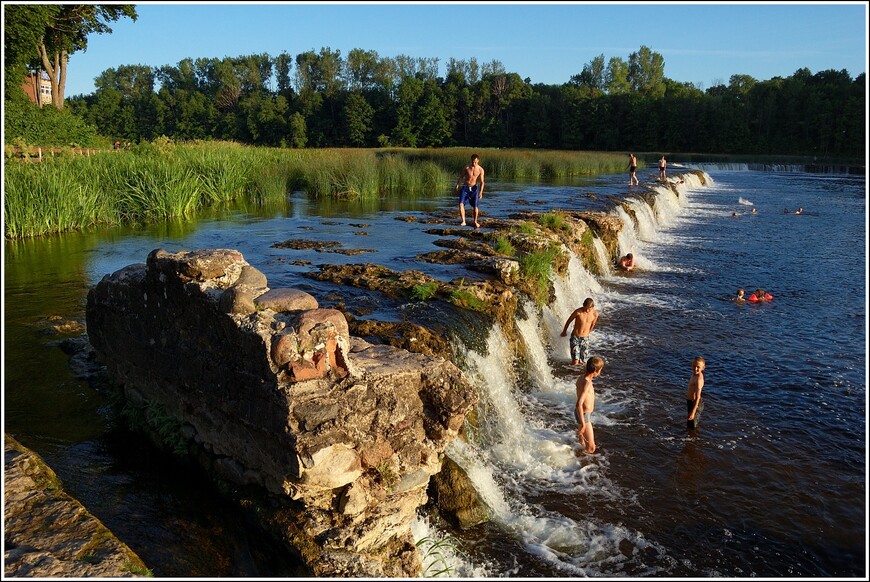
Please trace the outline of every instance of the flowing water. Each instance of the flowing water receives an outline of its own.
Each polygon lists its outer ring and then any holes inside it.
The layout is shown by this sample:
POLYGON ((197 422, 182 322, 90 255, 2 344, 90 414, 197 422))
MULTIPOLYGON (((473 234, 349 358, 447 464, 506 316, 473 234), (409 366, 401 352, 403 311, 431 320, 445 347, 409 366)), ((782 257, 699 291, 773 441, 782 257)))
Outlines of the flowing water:
MULTIPOLYGON (((420 515, 413 528, 417 539, 449 541, 426 558, 429 573, 447 569, 455 577, 619 576, 630 577, 866 576, 866 184, 863 177, 782 172, 726 171, 707 165, 708 186, 689 180, 679 198, 660 189, 654 210, 640 199, 628 199, 637 223, 622 208, 612 211, 626 223, 619 250, 635 254, 637 271, 592 276, 573 258, 567 278, 555 280, 556 301, 540 311, 529 304, 517 324, 529 355, 519 366, 505 358, 508 351, 502 329, 481 329, 479 339, 465 346, 461 365, 481 392, 482 421, 470 443, 454 442, 448 452, 467 471, 489 510, 491 521, 462 532, 451 531, 433 515, 420 515), (558 336, 566 319, 589 296, 601 315, 591 339, 593 352, 607 362, 596 382, 596 455, 579 453, 572 410, 578 371, 569 366, 568 339, 558 336), (684 396, 695 355, 706 357, 705 408, 699 430, 686 433, 684 396), (775 297, 770 303, 737 305, 730 300, 737 288, 763 288, 775 297), (804 207, 805 215, 785 214, 782 209, 804 207)), ((43 456, 73 494, 140 555, 157 576, 294 576, 299 570, 253 530, 199 478, 113 425, 105 414, 108 403, 86 383, 76 379, 50 331, 49 315, 82 321, 86 291, 105 274, 143 260, 152 249, 237 248, 274 286, 295 286, 311 292, 327 307, 332 286, 300 276, 317 264, 374 262, 396 269, 419 269, 444 279, 474 275, 458 267, 422 264, 413 257, 436 249, 424 218, 447 209, 456 218, 452 197, 353 203, 315 202, 295 194, 284 210, 225 213, 193 222, 6 243, 4 274, 4 429, 43 456), (340 244, 363 254, 272 247, 277 242, 300 238, 340 244)), ((602 209, 599 200, 629 192, 622 174, 566 185, 492 183, 482 203, 483 219, 525 209, 543 212, 553 208, 602 209)), ((394 306, 369 292, 354 290, 355 301, 379 318, 400 318, 394 306)))

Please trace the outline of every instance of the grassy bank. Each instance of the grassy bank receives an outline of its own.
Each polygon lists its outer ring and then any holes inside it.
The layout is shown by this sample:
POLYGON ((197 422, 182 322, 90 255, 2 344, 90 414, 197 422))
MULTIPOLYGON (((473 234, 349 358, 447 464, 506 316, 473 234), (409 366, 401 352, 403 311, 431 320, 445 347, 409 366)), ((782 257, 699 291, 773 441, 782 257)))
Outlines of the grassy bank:
POLYGON ((620 154, 510 150, 476 150, 460 148, 433 150, 395 149, 324 149, 302 150, 246 147, 231 143, 175 144, 165 139, 135 146, 130 152, 110 152, 89 156, 46 156, 40 164, 7 158, 4 163, 4 183, 5 237, 15 239, 87 228, 96 225, 151 222, 195 215, 198 210, 235 201, 256 205, 285 201, 289 192, 302 191, 313 197, 372 198, 392 194, 415 197, 447 193, 472 153, 479 153, 489 182, 593 175, 625 170, 625 158, 620 154))

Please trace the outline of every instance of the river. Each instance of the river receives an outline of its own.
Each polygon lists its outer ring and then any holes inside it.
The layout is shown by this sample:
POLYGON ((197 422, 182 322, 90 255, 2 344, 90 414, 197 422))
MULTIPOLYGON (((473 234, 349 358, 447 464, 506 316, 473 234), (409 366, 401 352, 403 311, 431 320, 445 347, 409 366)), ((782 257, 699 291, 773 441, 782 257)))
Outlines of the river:
MULTIPOLYGON (((500 329, 482 330, 481 343, 466 347, 462 365, 480 390, 486 419, 472 444, 454 443, 448 451, 468 472, 491 512, 490 522, 461 532, 449 531, 435 516, 421 515, 414 527, 417 538, 451 537, 458 551, 444 558, 455 576, 494 577, 604 576, 660 577, 866 576, 866 184, 863 177, 789 172, 729 171, 707 166, 711 182, 653 210, 639 199, 629 198, 639 222, 618 211, 628 226, 620 238, 621 251, 634 253, 638 266, 629 276, 613 273, 594 277, 572 260, 567 280, 556 280, 556 302, 517 322, 530 355, 522 374, 507 360, 500 329), (593 353, 605 358, 593 418, 599 450, 595 455, 578 454, 572 410, 576 370, 569 367, 568 339, 558 337, 565 319, 587 297, 593 297, 601 318, 591 337, 593 353), (695 355, 706 358, 705 408, 699 430, 686 433, 684 395, 695 355), (765 304, 737 305, 730 299, 738 287, 766 289, 775 299, 765 304), (782 212, 803 206, 802 216, 782 212)), ((4 429, 46 459, 71 493, 141 557, 157 576, 295 576, 300 570, 254 530, 198 475, 115 425, 104 397, 72 373, 48 318, 83 322, 86 291, 107 273, 144 259, 152 249, 236 248, 269 278, 270 286, 296 286, 314 294, 327 307, 330 287, 301 275, 316 264, 375 262, 396 269, 418 269, 448 280, 463 268, 417 262, 414 256, 435 250, 425 217, 457 215, 452 197, 355 203, 311 200, 295 193, 284 208, 222 212, 187 222, 93 231, 4 244, 4 429), (339 244, 360 254, 272 247, 275 243, 300 238, 339 244)), ((483 227, 488 216, 505 216, 518 209, 597 208, 607 196, 630 192, 624 174, 559 184, 500 184, 492 177, 481 205, 483 227)), ((374 317, 397 317, 376 295, 358 293, 374 317)))

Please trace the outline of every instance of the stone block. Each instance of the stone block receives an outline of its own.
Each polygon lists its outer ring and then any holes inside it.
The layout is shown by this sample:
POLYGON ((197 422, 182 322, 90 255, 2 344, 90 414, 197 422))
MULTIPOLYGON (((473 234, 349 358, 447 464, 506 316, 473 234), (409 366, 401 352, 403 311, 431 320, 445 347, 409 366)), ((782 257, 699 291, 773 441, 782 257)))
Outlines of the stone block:
POLYGON ((300 290, 288 288, 272 289, 257 297, 256 301, 259 306, 265 309, 270 309, 276 312, 285 312, 315 310, 319 308, 318 302, 312 295, 300 290))
POLYGON ((294 360, 299 359, 300 355, 298 345, 298 339, 295 333, 283 333, 272 338, 272 344, 270 354, 272 361, 278 368, 282 368, 294 360))

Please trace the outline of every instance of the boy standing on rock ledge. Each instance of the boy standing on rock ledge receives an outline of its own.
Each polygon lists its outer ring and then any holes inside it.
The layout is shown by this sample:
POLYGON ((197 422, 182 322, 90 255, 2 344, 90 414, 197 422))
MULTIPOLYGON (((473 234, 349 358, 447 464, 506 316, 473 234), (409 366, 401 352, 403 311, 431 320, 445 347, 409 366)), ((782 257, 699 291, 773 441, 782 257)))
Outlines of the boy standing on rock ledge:
POLYGON ((466 226, 465 207, 465 202, 469 203, 473 207, 474 227, 479 228, 479 215, 478 200, 483 198, 484 182, 484 171, 483 167, 479 165, 479 157, 476 153, 471 156, 471 163, 466 166, 460 174, 454 189, 459 194, 459 205, 461 220, 461 226, 466 226))

